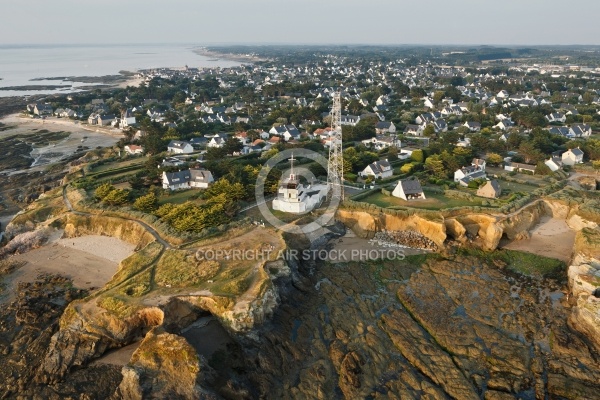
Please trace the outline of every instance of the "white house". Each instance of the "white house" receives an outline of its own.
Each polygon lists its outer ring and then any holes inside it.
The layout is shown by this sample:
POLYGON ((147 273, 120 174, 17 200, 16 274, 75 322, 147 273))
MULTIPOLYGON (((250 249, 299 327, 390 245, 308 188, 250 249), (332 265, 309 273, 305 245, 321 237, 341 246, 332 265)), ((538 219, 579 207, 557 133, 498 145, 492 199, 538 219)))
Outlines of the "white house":
POLYGON ((33 108, 33 113, 40 116, 47 115, 51 115, 53 114, 53 110, 51 105, 49 104, 36 103, 34 107, 33 108))
POLYGON ((395 136, 391 136, 377 135, 378 136, 360 141, 367 146, 371 146, 375 149, 379 150, 393 146, 400 147, 400 142, 395 136))
POLYGON ((144 150, 142 146, 136 145, 126 145, 125 147, 124 145, 124 150, 127 154, 132 155, 134 155, 143 154, 144 150))
POLYGON ((474 158, 471 165, 474 167, 476 167, 482 170, 485 170, 486 166, 486 162, 484 159, 474 158))
POLYGON ((409 135, 418 136, 422 136, 423 134, 424 126, 422 125, 418 125, 408 124, 404 130, 404 134, 409 135))
POLYGON ((556 113, 552 113, 550 114, 545 116, 545 119, 550 123, 554 123, 558 122, 563 123, 566 121, 566 117, 564 114, 557 112, 556 113))
POLYGON ((214 180, 211 172, 205 169, 190 169, 188 170, 180 171, 169 173, 163 172, 162 178, 163 188, 165 189, 176 190, 192 188, 199 188, 203 189, 208 187, 214 180))
POLYGON ((501 130, 506 130, 514 125, 514 123, 509 119, 503 119, 495 125, 494 124, 494 128, 497 128, 501 130))
POLYGON ((476 158, 473 158, 471 166, 462 167, 454 172, 454 182, 456 182, 463 186, 468 186, 469 181, 476 179, 486 178, 485 168, 486 164, 485 160, 476 158))
POLYGON ((356 125, 360 120, 360 116, 350 115, 342 115, 340 119, 341 125, 343 125, 356 126, 356 125))
POLYGON ((97 118, 97 125, 106 126, 111 124, 116 119, 115 115, 110 114, 108 115, 98 115, 97 118))
POLYGON ((376 124, 376 133, 381 134, 390 133, 394 133, 396 132, 396 128, 393 122, 385 121, 381 121, 376 124))
POLYGON ((204 189, 208 187, 214 180, 213 176, 211 172, 205 169, 190 169, 190 180, 189 184, 191 188, 199 188, 204 189))
POLYGON ((511 163, 510 161, 505 163, 504 169, 508 171, 527 171, 533 173, 535 173, 536 165, 512 162, 511 163))
POLYGON ((549 167, 549 169, 553 172, 554 172, 560 169, 562 164, 562 161, 558 159, 551 157, 549 159, 544 161, 544 164, 549 167))
POLYGON ((400 180, 392 192, 392 196, 400 198, 407 201, 411 200, 420 199, 424 199, 426 198, 420 183, 417 179, 410 179, 406 180, 400 180))
POLYGON ((296 139, 300 137, 300 133, 296 127, 292 124, 289 125, 287 125, 273 126, 269 132, 270 133, 274 135, 283 136, 285 136, 286 131, 288 133, 288 137, 292 137, 296 139))
POLYGON ((120 127, 121 129, 125 129, 136 124, 136 119, 131 110, 127 109, 129 110, 124 111, 120 121, 120 127))
POLYGON ((592 134, 592 130, 589 124, 572 124, 569 130, 569 135, 573 137, 588 137, 592 134))
POLYGON ((179 154, 186 154, 191 153, 194 151, 193 147, 189 142, 176 140, 171 140, 169 144, 168 145, 168 151, 172 153, 179 154))
POLYGON ((480 131, 481 127, 481 123, 472 121, 468 121, 463 124, 463 126, 464 126, 470 130, 471 132, 475 132, 480 131))
POLYGON ((379 179, 379 178, 384 179, 393 176, 393 169, 388 161, 384 160, 385 161, 376 161, 368 165, 364 170, 358 174, 363 177, 372 176, 379 179))
POLYGON ((448 130, 448 126, 445 120, 441 119, 435 120, 432 124, 436 133, 445 132, 449 131, 448 130))
POLYGON ((562 154, 562 161, 564 165, 573 166, 573 165, 583 163, 583 157, 584 153, 578 147, 576 148, 567 150, 567 151, 562 154))

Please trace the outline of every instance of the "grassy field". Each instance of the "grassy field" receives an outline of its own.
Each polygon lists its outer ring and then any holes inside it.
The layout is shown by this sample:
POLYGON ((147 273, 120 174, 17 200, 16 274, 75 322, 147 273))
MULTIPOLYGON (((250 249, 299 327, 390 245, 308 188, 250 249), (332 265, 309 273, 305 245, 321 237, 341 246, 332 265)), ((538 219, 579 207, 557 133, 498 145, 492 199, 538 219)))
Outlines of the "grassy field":
MULTIPOLYGON (((513 178, 523 180, 534 185, 539 184, 546 184, 545 180, 545 176, 539 175, 530 175, 522 173, 518 173, 511 177, 513 178)), ((493 175, 502 176, 509 176, 510 171, 507 171, 502 168, 496 167, 486 167, 486 172, 489 178, 491 179, 493 175)))
POLYGON ((100 165, 92 169, 89 173, 95 173, 102 172, 113 169, 121 168, 133 165, 140 165, 140 167, 147 161, 148 157, 137 157, 118 162, 112 162, 100 165))
POLYGON ((187 201, 196 199, 201 193, 201 190, 197 189, 188 189, 182 190, 173 191, 159 197, 158 204, 161 205, 168 203, 177 204, 181 204, 187 201))
POLYGON ((408 207, 435 210, 465 206, 481 206, 484 199, 476 198, 473 202, 465 199, 458 199, 446 197, 444 194, 425 191, 426 199, 422 200, 405 201, 405 200, 391 196, 387 196, 381 193, 375 193, 361 200, 363 202, 370 203, 385 208, 408 207))
POLYGON ((511 194, 519 192, 528 193, 539 188, 537 186, 519 183, 503 181, 499 181, 502 192, 501 198, 509 197, 511 194))

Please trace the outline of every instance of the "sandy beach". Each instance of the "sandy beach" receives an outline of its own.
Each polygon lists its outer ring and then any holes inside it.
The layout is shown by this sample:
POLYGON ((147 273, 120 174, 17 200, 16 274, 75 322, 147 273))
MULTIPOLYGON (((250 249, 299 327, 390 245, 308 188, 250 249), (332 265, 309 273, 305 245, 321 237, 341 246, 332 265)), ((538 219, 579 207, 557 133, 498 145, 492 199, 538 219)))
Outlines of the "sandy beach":
MULTIPOLYGON (((94 149, 98 147, 109 147, 114 145, 120 138, 124 137, 123 133, 117 129, 103 128, 102 129, 93 127, 68 119, 51 117, 43 120, 41 119, 23 118, 18 114, 12 114, 0 120, 4 124, 12 128, 0 132, 0 137, 6 137, 16 135, 25 135, 30 134, 36 130, 46 130, 52 132, 66 132, 71 134, 68 137, 57 142, 41 147, 34 148, 31 155, 34 159, 33 167, 42 167, 60 160, 75 153, 83 147, 90 149, 94 149)), ((16 171, 13 173, 28 172, 36 169, 27 169, 29 170, 16 171)))
POLYGON ((72 279, 74 287, 86 289, 92 289, 99 288, 109 281, 117 270, 119 262, 133 253, 136 246, 115 238, 106 236, 86 236, 68 239, 59 239, 61 232, 57 231, 49 243, 39 248, 26 253, 13 256, 15 261, 23 261, 27 263, 5 279, 6 289, 9 299, 13 296, 19 282, 34 282, 39 274, 44 273, 58 274, 72 279))
POLYGON ((557 259, 564 261, 568 263, 571 258, 575 241, 576 232, 569 228, 565 220, 557 219, 546 216, 541 219, 540 223, 531 230, 531 236, 529 239, 514 241, 502 247, 506 249, 523 251, 557 259))

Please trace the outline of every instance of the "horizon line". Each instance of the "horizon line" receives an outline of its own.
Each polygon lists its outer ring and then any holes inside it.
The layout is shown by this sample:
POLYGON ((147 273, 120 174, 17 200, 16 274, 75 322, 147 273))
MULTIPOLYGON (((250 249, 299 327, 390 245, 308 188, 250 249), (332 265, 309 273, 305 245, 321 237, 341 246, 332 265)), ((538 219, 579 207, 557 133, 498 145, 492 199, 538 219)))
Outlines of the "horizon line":
POLYGON ((169 45, 182 45, 200 47, 222 46, 226 47, 241 46, 312 46, 316 47, 335 46, 356 46, 389 47, 448 47, 452 46, 457 47, 600 47, 600 44, 579 44, 575 43, 567 44, 534 44, 484 43, 474 43, 470 44, 466 43, 361 43, 357 42, 339 43, 290 42, 212 42, 208 43, 188 42, 137 42, 125 43, 121 42, 115 43, 106 42, 88 43, 68 43, 0 43, 0 47, 25 47, 42 46, 46 47, 51 46, 117 46, 154 45, 166 46, 169 45))

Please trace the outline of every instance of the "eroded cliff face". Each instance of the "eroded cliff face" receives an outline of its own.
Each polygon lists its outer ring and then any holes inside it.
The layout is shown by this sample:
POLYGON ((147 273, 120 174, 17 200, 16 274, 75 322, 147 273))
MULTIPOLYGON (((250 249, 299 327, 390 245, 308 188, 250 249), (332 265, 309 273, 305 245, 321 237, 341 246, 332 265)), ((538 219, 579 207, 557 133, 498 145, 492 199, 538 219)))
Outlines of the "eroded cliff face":
POLYGON ((365 211, 338 209, 337 218, 346 225, 360 237, 371 237, 378 231, 389 231, 412 230, 420 233, 435 242, 440 248, 444 248, 447 238, 465 245, 476 247, 488 251, 496 250, 502 238, 510 240, 522 240, 530 237, 530 232, 541 220, 545 216, 566 220, 570 228, 577 231, 587 227, 598 227, 596 223, 587 220, 579 215, 577 205, 568 205, 560 201, 546 199, 536 201, 509 215, 499 215, 479 213, 467 213, 455 216, 444 216, 442 212, 438 215, 439 221, 432 221, 418 215, 403 217, 381 213, 375 214, 365 211))
POLYGON ((111 349, 122 347, 140 339, 147 330, 162 323, 164 316, 163 311, 155 307, 142 309, 129 318, 120 318, 96 307, 93 303, 77 302, 72 302, 60 319, 60 328, 51 338, 45 358, 38 371, 37 380, 42 383, 55 383, 61 381, 69 371, 76 367, 86 366, 89 362, 101 356, 111 349))
POLYGON ((438 247, 444 247, 444 243, 446 239, 446 228, 443 219, 436 221, 432 221, 418 215, 403 217, 381 213, 377 215, 363 211, 349 210, 339 209, 336 215, 337 219, 349 228, 360 237, 369 238, 373 237, 375 232, 386 230, 391 231, 412 230, 420 233, 434 242, 438 247))
POLYGON ((568 281, 573 307, 569 316, 569 324, 575 329, 585 334, 591 343, 600 353, 600 229, 585 227, 577 233, 575 249, 576 254, 568 270, 568 281))

